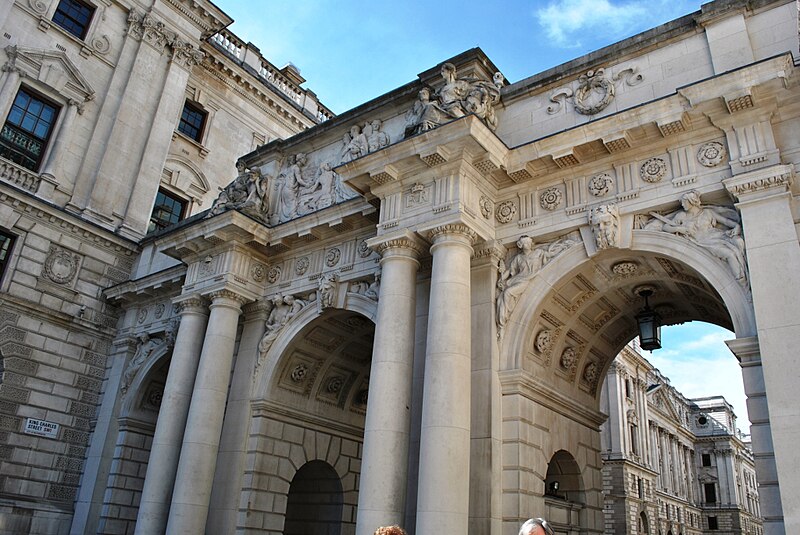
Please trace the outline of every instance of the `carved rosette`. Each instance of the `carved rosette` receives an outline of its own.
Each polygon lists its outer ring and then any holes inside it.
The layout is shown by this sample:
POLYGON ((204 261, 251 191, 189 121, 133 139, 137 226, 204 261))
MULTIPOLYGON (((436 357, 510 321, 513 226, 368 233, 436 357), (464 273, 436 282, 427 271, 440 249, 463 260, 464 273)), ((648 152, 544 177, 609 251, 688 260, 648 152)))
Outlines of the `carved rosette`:
POLYGON ((250 276, 252 280, 258 283, 263 282, 266 277, 266 265, 259 263, 254 263, 251 267, 250 272, 250 276))
POLYGON ((612 177, 607 173, 600 173, 590 178, 588 182, 588 190, 590 194, 596 197, 601 197, 607 195, 613 182, 612 177))
POLYGON ((553 331, 548 329, 544 329, 538 333, 535 339, 534 345, 536 349, 540 354, 544 354, 548 352, 551 348, 553 343, 553 331))
POLYGON ((577 360, 577 354, 574 348, 568 346, 562 353, 559 363, 562 368, 566 370, 570 370, 575 364, 577 360))
POLYGON ((552 211, 558 208, 562 201, 563 195, 559 188, 555 187, 551 187, 543 191, 540 197, 540 205, 544 210, 552 211))
POLYGON ((339 262, 341 257, 341 252, 339 248, 334 247, 328 250, 326 254, 325 260, 327 267, 332 267, 336 266, 339 262))
POLYGON ((310 261, 308 257, 304 256, 305 257, 298 258, 295 263, 295 272, 299 277, 305 274, 309 268, 310 264, 310 261))
POLYGON ((643 181, 650 183, 656 183, 662 180, 666 173, 667 169, 666 163, 662 158, 654 157, 645 161, 640 168, 640 176, 643 181))
POLYGON ((282 272, 280 266, 275 266, 270 268, 268 272, 266 277, 268 283, 273 284, 279 280, 282 272))
POLYGON ((157 303, 154 309, 154 315, 155 319, 161 319, 165 311, 165 304, 163 303, 157 303))
POLYGON ((584 369, 583 374, 583 378, 589 385, 594 386, 598 378, 598 365, 594 362, 589 362, 584 369))
POLYGON ((492 212, 492 204, 490 200, 485 196, 481 196, 479 201, 479 205, 482 216, 486 219, 489 220, 492 212))
POLYGON ((706 167, 714 167, 721 163, 724 159, 726 154, 723 144, 719 142, 709 142, 704 144, 698 149, 697 158, 700 164, 706 167))
POLYGON ((508 200, 510 201, 505 201, 498 204, 495 213, 496 220, 500 223, 503 224, 511 222, 517 211, 516 205, 514 201, 508 200))
POLYGON ((292 370, 290 374, 291 380, 295 383, 301 383, 305 380, 309 373, 309 369, 307 365, 302 363, 295 366, 292 370))
POLYGON ((622 277, 628 277, 633 276, 637 272, 638 268, 638 264, 634 262, 630 261, 625 261, 612 265, 612 272, 616 275, 622 277))

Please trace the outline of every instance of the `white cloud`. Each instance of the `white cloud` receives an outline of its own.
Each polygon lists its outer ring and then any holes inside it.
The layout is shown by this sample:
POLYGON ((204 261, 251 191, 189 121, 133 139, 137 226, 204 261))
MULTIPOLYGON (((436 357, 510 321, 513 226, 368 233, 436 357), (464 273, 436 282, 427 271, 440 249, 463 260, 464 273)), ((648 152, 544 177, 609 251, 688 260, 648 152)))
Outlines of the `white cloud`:
POLYGON ((646 358, 667 377, 675 388, 688 398, 704 397, 722 395, 733 406, 737 419, 737 426, 745 432, 750 432, 741 369, 737 360, 723 342, 736 337, 732 333, 724 329, 708 324, 693 322, 682 326, 666 327, 662 337, 665 349, 645 354, 646 358))
POLYGON ((545 7, 536 11, 535 15, 539 24, 554 43, 563 47, 578 47, 582 45, 580 37, 586 37, 590 42, 599 36, 610 36, 617 37, 625 33, 632 33, 637 28, 649 25, 649 15, 653 2, 634 1, 616 5, 608 0, 557 0, 550 3, 545 7))

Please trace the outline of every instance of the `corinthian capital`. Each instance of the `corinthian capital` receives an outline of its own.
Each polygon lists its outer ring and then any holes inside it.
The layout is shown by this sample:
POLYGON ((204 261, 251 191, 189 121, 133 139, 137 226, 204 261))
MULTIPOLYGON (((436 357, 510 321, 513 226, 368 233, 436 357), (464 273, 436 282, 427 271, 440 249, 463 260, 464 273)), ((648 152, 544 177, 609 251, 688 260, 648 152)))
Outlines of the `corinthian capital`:
POLYGON ((428 238, 431 242, 436 243, 450 239, 458 239, 462 240, 466 239, 470 245, 474 244, 477 239, 477 233, 471 228, 465 224, 461 223, 452 223, 437 226, 427 231, 428 238))

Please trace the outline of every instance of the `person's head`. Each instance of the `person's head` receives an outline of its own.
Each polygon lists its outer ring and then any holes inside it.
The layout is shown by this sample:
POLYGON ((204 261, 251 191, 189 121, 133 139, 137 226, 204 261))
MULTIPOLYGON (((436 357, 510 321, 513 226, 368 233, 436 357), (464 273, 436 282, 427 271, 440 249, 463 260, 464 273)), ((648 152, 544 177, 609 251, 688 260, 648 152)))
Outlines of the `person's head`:
POLYGON ((295 300, 294 296, 290 295, 286 295, 284 298, 284 303, 287 305, 293 305, 295 301, 295 300))
POLYGON ((686 210, 693 206, 698 207, 701 205, 700 195, 698 191, 694 190, 688 192, 681 197, 681 203, 682 207, 686 210))
POLYGON ((454 81, 456 76, 456 70, 455 66, 451 63, 444 63, 441 68, 441 73, 444 78, 449 82, 454 81))
POLYGON ((361 128, 357 125, 353 125, 350 129, 350 134, 353 138, 357 137, 360 133, 361 132, 361 128))
POLYGON ((280 305, 282 304, 284 300, 282 296, 280 295, 275 295, 274 297, 273 295, 272 301, 273 305, 280 305))
POLYGON ((526 521, 520 528, 519 535, 555 535, 552 528, 547 521, 541 518, 534 518, 526 521))
POLYGON ((420 90, 418 94, 419 100, 425 102, 429 101, 431 93, 430 89, 426 87, 420 90))
POLYGON ((522 235, 517 241, 517 246, 520 250, 525 251, 530 251, 532 248, 534 243, 532 238, 526 235, 522 235))
POLYGON ((374 535, 406 535, 406 532, 400 527, 396 525, 391 526, 379 527, 374 533, 374 535))

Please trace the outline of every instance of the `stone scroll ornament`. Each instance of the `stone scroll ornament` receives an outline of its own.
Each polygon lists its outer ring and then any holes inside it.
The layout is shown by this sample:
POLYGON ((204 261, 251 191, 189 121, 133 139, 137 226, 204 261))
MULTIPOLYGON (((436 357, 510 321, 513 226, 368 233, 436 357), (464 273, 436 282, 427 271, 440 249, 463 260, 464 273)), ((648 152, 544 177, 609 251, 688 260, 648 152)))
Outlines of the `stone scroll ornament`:
POLYGON ((714 256, 725 262, 740 285, 747 288, 747 273, 744 240, 742 236, 740 218, 737 210, 726 207, 702 204, 699 191, 693 190, 681 195, 681 209, 666 215, 651 212, 650 215, 653 219, 644 225, 644 230, 653 230, 662 231, 681 236, 710 252, 714 256))
POLYGON ((500 275, 497 282, 496 319, 498 338, 502 336, 503 331, 511 314, 514 309, 519 298, 527 288, 528 284, 539 271, 554 258, 578 242, 570 239, 559 239, 549 243, 537 246, 533 239, 528 236, 523 236, 518 239, 516 244, 519 250, 507 268, 503 260, 500 261, 498 268, 500 275))
POLYGON ((589 220, 596 243, 597 249, 600 250, 619 247, 619 231, 620 225, 618 208, 616 204, 604 204, 592 208, 589 216, 589 220))
POLYGON ((498 126, 495 107, 500 101, 500 89, 505 81, 501 73, 496 73, 491 82, 474 78, 457 78, 456 67, 450 63, 444 63, 440 69, 445 84, 435 91, 427 87, 421 89, 413 106, 406 114, 404 138, 431 130, 447 122, 472 114, 480 118, 493 130, 498 126))

